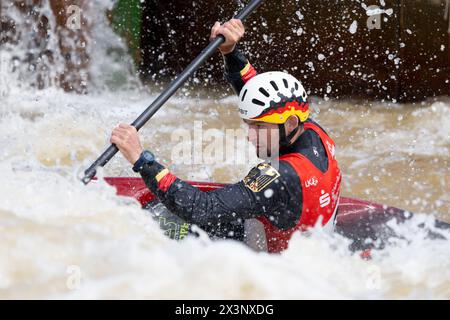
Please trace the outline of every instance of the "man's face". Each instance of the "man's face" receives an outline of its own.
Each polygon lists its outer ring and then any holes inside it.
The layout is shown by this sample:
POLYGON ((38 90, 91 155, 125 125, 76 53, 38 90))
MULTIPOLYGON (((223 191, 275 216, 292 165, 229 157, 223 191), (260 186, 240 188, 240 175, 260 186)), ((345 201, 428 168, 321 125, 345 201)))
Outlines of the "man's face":
POLYGON ((271 124, 257 121, 243 120, 249 126, 248 135, 248 140, 255 146, 258 158, 265 159, 271 157, 277 156, 279 152, 279 130, 277 124, 271 124))

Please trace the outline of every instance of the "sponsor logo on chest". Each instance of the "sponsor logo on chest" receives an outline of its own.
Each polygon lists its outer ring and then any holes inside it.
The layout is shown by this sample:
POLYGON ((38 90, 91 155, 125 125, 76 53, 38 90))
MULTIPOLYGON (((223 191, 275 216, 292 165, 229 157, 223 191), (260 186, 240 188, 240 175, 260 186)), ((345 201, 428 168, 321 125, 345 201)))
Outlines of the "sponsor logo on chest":
POLYGON ((332 156, 334 159, 335 157, 335 146, 333 145, 328 141, 326 141, 326 143, 328 150, 332 156))
POLYGON ((329 205, 331 201, 331 197, 330 197, 329 193, 325 193, 325 192, 323 189, 321 192, 322 194, 319 199, 319 203, 321 208, 323 208, 329 205))
POLYGON ((313 177, 312 177, 305 182, 305 187, 308 188, 312 186, 317 186, 318 182, 317 178, 315 176, 313 177))

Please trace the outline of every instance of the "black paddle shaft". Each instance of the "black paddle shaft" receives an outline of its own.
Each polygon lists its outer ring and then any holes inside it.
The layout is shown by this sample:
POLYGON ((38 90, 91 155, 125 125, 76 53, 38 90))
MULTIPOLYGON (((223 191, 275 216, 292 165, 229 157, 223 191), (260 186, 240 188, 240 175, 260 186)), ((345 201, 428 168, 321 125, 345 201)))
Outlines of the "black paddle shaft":
MULTIPOLYGON (((196 70, 217 50, 220 45, 224 43, 225 39, 222 35, 220 35, 210 43, 196 58, 169 86, 166 90, 164 90, 150 106, 131 124, 133 126, 139 131, 148 121, 164 104, 183 84, 187 79, 193 75, 196 70)), ((106 165, 114 156, 118 151, 118 148, 112 143, 104 152, 84 173, 85 174, 81 181, 85 184, 88 184, 95 175, 97 167, 106 165)), ((253 0, 234 18, 244 20, 261 4, 263 0, 253 0)))

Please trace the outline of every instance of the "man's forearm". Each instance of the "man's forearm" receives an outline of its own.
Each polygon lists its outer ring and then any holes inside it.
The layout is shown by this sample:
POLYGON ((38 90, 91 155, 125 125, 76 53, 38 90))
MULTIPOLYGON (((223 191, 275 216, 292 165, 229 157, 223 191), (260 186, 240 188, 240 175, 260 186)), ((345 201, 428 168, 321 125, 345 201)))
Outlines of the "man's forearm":
POLYGON ((240 91, 247 81, 256 75, 256 71, 253 67, 248 60, 239 49, 237 45, 234 51, 224 56, 225 74, 225 78, 232 86, 237 95, 239 95, 240 91))
POLYGON ((140 173, 147 186, 171 212, 190 223, 201 225, 212 225, 231 222, 240 219, 247 219, 255 216, 255 213, 262 214, 263 210, 259 210, 254 206, 252 194, 242 183, 228 186, 224 188, 209 192, 204 192, 177 178, 161 165, 156 162, 150 166, 146 165, 140 173))

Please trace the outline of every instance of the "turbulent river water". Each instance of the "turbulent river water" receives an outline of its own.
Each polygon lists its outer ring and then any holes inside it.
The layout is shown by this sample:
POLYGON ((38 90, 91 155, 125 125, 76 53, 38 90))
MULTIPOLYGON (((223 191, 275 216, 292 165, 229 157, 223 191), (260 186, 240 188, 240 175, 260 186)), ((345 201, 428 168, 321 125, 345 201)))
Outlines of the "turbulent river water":
MULTIPOLYGON (((450 223, 449 170, 450 128, 450 98, 442 97, 416 105, 403 105, 357 101, 326 101, 312 97, 316 120, 326 128, 337 144, 337 155, 343 174, 343 195, 395 206, 419 214, 403 225, 391 225, 404 237, 383 250, 374 252, 372 260, 366 261, 348 250, 348 240, 316 230, 309 237, 296 235, 287 251, 280 255, 256 253, 241 244, 230 241, 211 241, 204 237, 175 242, 165 237, 147 213, 132 199, 117 197, 113 188, 101 181, 84 186, 77 177, 107 146, 111 129, 120 122, 130 122, 157 96, 155 90, 109 89, 96 90, 87 95, 68 94, 58 89, 33 90, 15 83, 15 77, 3 67, 0 113, 0 298, 242 298, 246 299, 359 298, 450 298, 450 245, 448 241, 427 239, 419 224, 431 224, 435 217, 450 223)), ((176 144, 171 134, 180 127, 192 132, 195 121, 202 121, 203 129, 237 129, 242 127, 235 109, 236 98, 202 98, 192 92, 189 97, 180 94, 163 107, 141 132, 145 147, 151 150, 182 179, 235 183, 242 178, 257 159, 250 159, 248 164, 221 163, 186 165, 173 163, 172 150, 176 144)), ((100 176, 133 176, 130 166, 118 155, 100 172, 100 176)))

